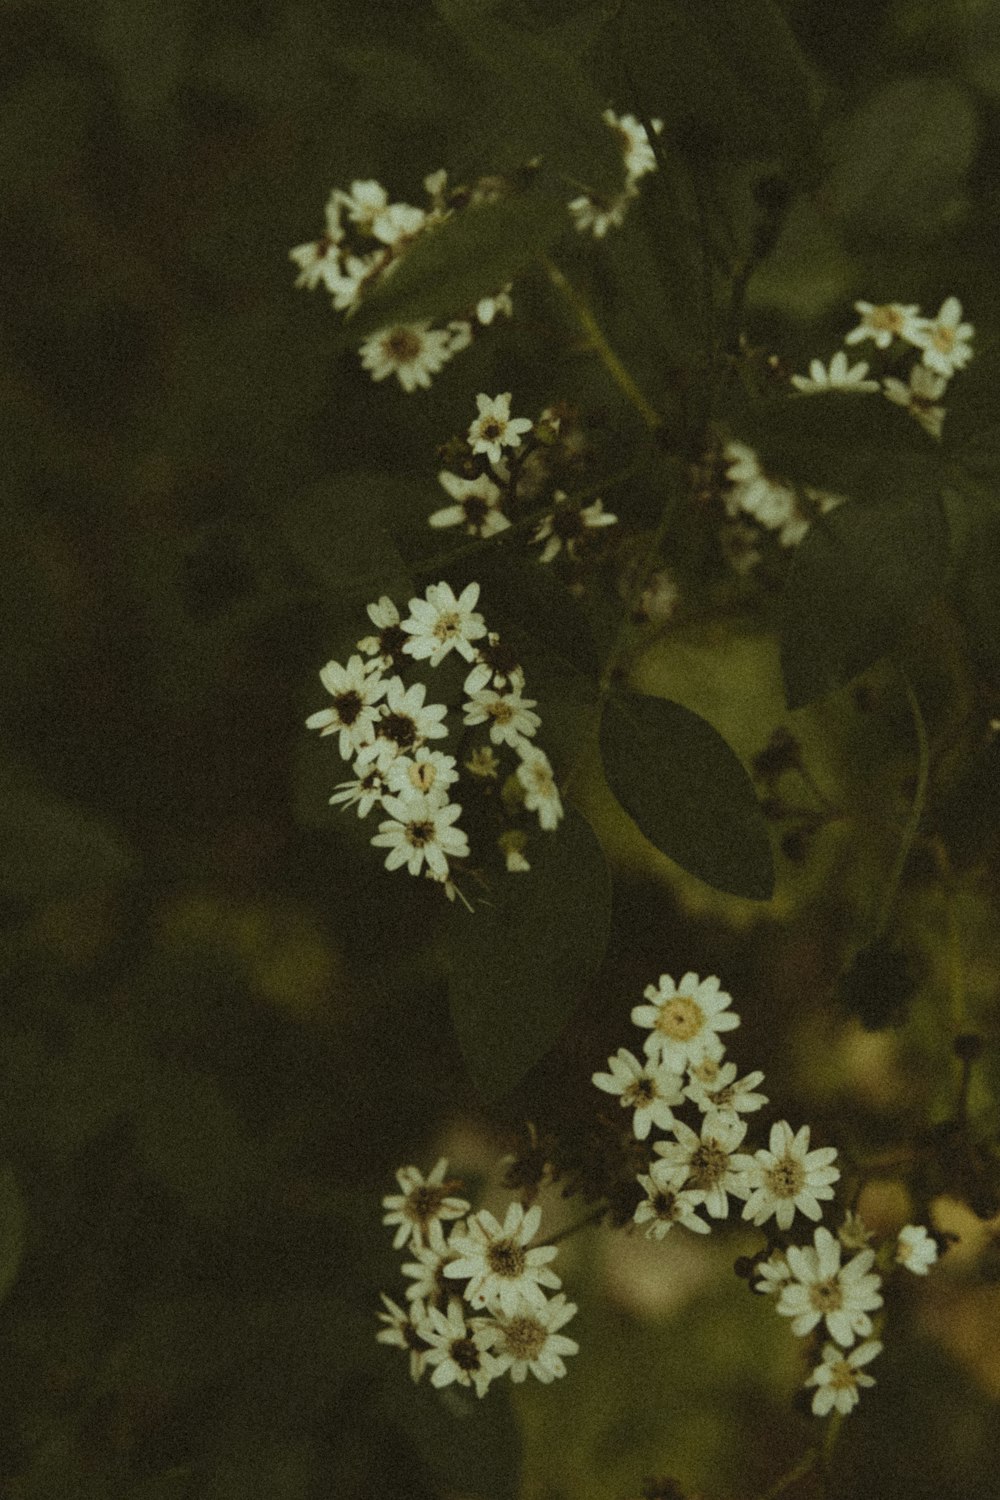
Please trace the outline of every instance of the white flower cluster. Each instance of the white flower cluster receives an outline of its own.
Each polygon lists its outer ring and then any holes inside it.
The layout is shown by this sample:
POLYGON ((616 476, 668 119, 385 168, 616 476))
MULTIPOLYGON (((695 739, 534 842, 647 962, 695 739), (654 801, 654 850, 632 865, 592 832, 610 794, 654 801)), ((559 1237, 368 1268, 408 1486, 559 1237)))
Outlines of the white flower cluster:
MULTIPOLYGON (((329 292, 335 309, 347 313, 359 306, 367 292, 393 268, 417 239, 467 203, 480 200, 496 189, 496 183, 447 191, 447 173, 442 169, 426 177, 423 184, 429 200, 427 209, 389 201, 386 189, 377 180, 353 181, 349 192, 334 188, 326 203, 325 232, 318 240, 294 247, 288 254, 300 270, 295 285, 311 291, 321 285, 329 292)), ((498 314, 512 315, 509 286, 479 300, 465 317, 451 320, 443 327, 434 327, 429 320, 383 328, 360 344, 361 362, 376 381, 395 374, 405 392, 427 387, 446 362, 472 342, 476 325, 488 326, 498 314)))
MULTIPOLYGON (((623 1047, 609 1061, 609 1073, 595 1072, 592 1083, 631 1110, 634 1136, 645 1142, 654 1127, 667 1137, 651 1145, 656 1158, 637 1179, 645 1194, 633 1217, 649 1238, 661 1239, 677 1224, 702 1235, 729 1214, 730 1198, 742 1205, 742 1219, 785 1234, 798 1213, 817 1223, 840 1175, 833 1146, 810 1150, 810 1127, 794 1130, 784 1119, 771 1126, 767 1149, 742 1150, 749 1125, 741 1116, 754 1113, 769 1101, 757 1091, 765 1076, 758 1070, 738 1079, 736 1065, 726 1061, 722 1035, 741 1024, 717 978, 686 973, 677 985, 667 974, 644 991, 645 1004, 633 1008, 632 1022, 648 1031, 641 1060, 623 1047), (701 1117, 694 1129, 674 1112, 694 1104, 701 1117)), ((872 1270, 877 1254, 867 1246, 870 1236, 857 1216, 849 1213, 838 1238, 820 1224, 810 1245, 776 1248, 756 1266, 756 1290, 773 1296, 778 1313, 791 1319, 792 1332, 803 1337, 820 1328, 831 1336, 805 1385, 816 1387, 811 1406, 817 1416, 853 1408, 860 1388, 874 1383, 862 1368, 882 1350, 869 1314, 882 1306, 881 1276, 872 1270), (842 1264, 843 1249, 857 1251, 842 1264)), ((937 1246, 923 1227, 908 1225, 899 1232, 894 1248, 895 1262, 922 1275, 937 1257, 937 1246)))
MULTIPOLYGON (((602 117, 620 143, 625 171, 625 182, 622 191, 608 202, 587 191, 570 201, 569 208, 577 228, 581 233, 590 232, 597 238, 603 238, 610 228, 620 226, 624 220, 629 204, 638 194, 638 185, 642 178, 657 169, 656 157, 644 126, 632 115, 617 116, 611 109, 606 109, 602 117)), ((657 135, 663 130, 663 120, 653 119, 651 123, 657 135)))
POLYGON ((367 608, 377 633, 361 640, 346 665, 330 660, 319 675, 333 702, 307 718, 306 726, 337 737, 340 756, 353 764, 353 778, 338 785, 329 802, 355 807, 363 818, 377 805, 386 815, 370 843, 388 850, 385 865, 440 882, 452 900, 456 894, 451 863, 471 856, 468 835, 456 824, 464 809, 450 791, 465 770, 471 788, 481 793, 498 781, 502 763, 497 751, 513 751, 518 763, 504 788, 502 816, 510 823, 497 840, 509 870, 527 870, 526 836, 510 819, 520 809, 536 814, 542 830, 553 831, 562 817, 562 805, 548 758, 532 741, 541 721, 534 700, 524 697, 525 675, 477 610, 479 584, 471 583, 457 596, 445 581, 410 600, 406 619, 387 595, 367 608), (489 743, 466 744, 463 763, 430 743, 449 736, 447 704, 427 702, 424 682, 407 683, 393 669, 418 660, 435 669, 454 651, 467 663, 461 732, 483 726, 489 743))
POLYGON ((574 562, 593 534, 617 522, 616 515, 606 512, 599 497, 584 506, 571 500, 563 489, 551 486, 552 471, 571 444, 559 442, 563 419, 555 408, 546 408, 536 421, 510 415, 511 392, 492 396, 477 394, 477 413, 464 438, 447 445, 449 459, 460 472, 444 468, 437 478, 452 503, 430 515, 428 525, 440 529, 458 525, 471 535, 487 538, 509 528, 524 506, 549 490, 554 507, 537 522, 531 541, 543 544, 540 561, 550 563, 562 550, 574 562))
POLYGON ((469 1202, 453 1194, 462 1183, 446 1179, 447 1162, 442 1157, 425 1179, 414 1166, 396 1172, 400 1193, 383 1198, 384 1224, 395 1227, 394 1249, 408 1249, 414 1258, 401 1267, 409 1281, 405 1308, 384 1294, 377 1341, 409 1351, 411 1378, 417 1382, 429 1367, 431 1384, 440 1388, 454 1383, 473 1388, 481 1398, 493 1380, 507 1373, 518 1384, 530 1373, 545 1384, 566 1374, 563 1356, 578 1352, 578 1344, 560 1331, 578 1310, 558 1289, 562 1283, 550 1266, 558 1251, 555 1245, 531 1245, 540 1227, 541 1209, 511 1201, 502 1224, 486 1209, 472 1214, 469 1202))

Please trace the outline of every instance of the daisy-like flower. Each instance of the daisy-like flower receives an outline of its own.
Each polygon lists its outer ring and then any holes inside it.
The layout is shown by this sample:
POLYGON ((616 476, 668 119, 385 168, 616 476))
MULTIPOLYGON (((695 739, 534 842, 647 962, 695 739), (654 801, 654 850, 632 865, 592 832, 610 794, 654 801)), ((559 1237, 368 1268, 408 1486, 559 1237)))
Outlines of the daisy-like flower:
POLYGON ((436 529, 459 525, 469 534, 485 538, 509 528, 510 521, 499 505, 501 490, 485 473, 469 481, 446 470, 438 474, 439 482, 455 503, 437 510, 429 516, 428 524, 436 529))
POLYGON ((472 693, 464 705, 463 723, 469 726, 490 723, 490 741, 496 745, 506 744, 516 749, 525 739, 532 739, 542 720, 533 710, 536 700, 525 699, 515 692, 502 693, 491 687, 472 693))
POLYGON ((367 670, 371 671, 390 667, 401 653, 407 637, 401 626, 398 608, 389 596, 383 594, 377 602, 366 606, 368 616, 378 633, 364 638, 357 643, 359 651, 374 659, 367 664, 367 670))
POLYGON ((427 222, 427 216, 424 210, 404 203, 397 203, 388 205, 372 222, 372 232, 375 238, 389 246, 395 246, 402 240, 410 238, 420 232, 427 222))
POLYGON ((513 313, 513 305, 510 293, 512 284, 508 284, 492 296, 482 297, 476 304, 475 315, 478 322, 484 326, 489 326, 499 314, 510 318, 513 313))
POLYGON ((910 413, 932 437, 940 438, 946 409, 937 402, 947 387, 947 377, 937 373, 924 364, 915 364, 910 372, 909 382, 905 383, 894 377, 886 377, 883 381, 883 392, 890 401, 907 409, 910 413))
POLYGON ((828 368, 818 358, 810 361, 809 376, 792 375, 791 382, 798 391, 810 393, 832 390, 844 390, 860 392, 879 390, 878 381, 866 379, 870 365, 863 361, 850 366, 847 355, 841 350, 834 354, 828 368))
POLYGON ((595 1086, 608 1094, 618 1095, 621 1107, 634 1109, 633 1128, 636 1139, 646 1140, 653 1125, 662 1130, 668 1130, 675 1122, 672 1106, 682 1104, 684 1095, 681 1077, 661 1064, 647 1060, 643 1064, 627 1049, 623 1047, 608 1060, 609 1073, 597 1072, 591 1076, 595 1086))
POLYGON ((438 1389, 453 1383, 475 1388, 478 1397, 482 1397, 493 1379, 502 1372, 503 1367, 488 1353, 489 1344, 495 1336, 492 1326, 485 1317, 466 1319, 461 1300, 452 1297, 446 1314, 434 1307, 428 1308, 426 1319, 419 1327, 419 1333, 428 1346, 424 1361, 432 1367, 431 1384, 438 1389))
POLYGON ((845 1213, 844 1219, 837 1232, 838 1239, 843 1247, 848 1250, 862 1250, 867 1248, 872 1238, 872 1232, 868 1229, 860 1215, 850 1210, 845 1213))
POLYGON ((463 686, 465 693, 470 696, 489 686, 499 689, 506 689, 518 694, 523 692, 525 684, 525 674, 513 652, 502 643, 499 634, 490 631, 485 642, 478 647, 476 664, 466 676, 463 686))
POLYGON ((520 448, 522 440, 521 434, 530 431, 533 424, 528 418, 511 418, 510 413, 511 392, 507 392, 491 398, 482 393, 476 396, 478 414, 468 429, 468 440, 473 452, 485 454, 491 463, 499 463, 503 447, 520 448))
POLYGON ((677 986, 669 975, 661 975, 657 985, 646 986, 644 997, 650 1003, 632 1008, 631 1019, 635 1025, 651 1029, 643 1047, 646 1055, 657 1058, 675 1072, 681 1073, 690 1065, 700 1064, 706 1057, 721 1058, 725 1048, 717 1033, 735 1029, 740 1023, 739 1015, 729 1009, 732 997, 720 988, 720 980, 713 975, 701 981, 695 973, 687 972, 677 986))
POLYGON ((934 372, 947 378, 967 365, 972 357, 971 341, 974 334, 974 325, 961 322, 962 310, 960 301, 952 295, 944 301, 934 320, 921 320, 921 326, 913 342, 922 349, 923 363, 934 372))
POLYGON ((563 809, 550 762, 544 752, 533 746, 519 745, 518 750, 522 760, 515 775, 523 790, 525 810, 537 813, 541 828, 546 831, 554 831, 563 816, 563 809))
POLYGON ((939 1253, 937 1244, 923 1225, 906 1225, 898 1232, 895 1261, 916 1275, 927 1275, 931 1265, 937 1261, 939 1253))
MULTIPOLYGON (((632 185, 657 168, 656 158, 644 126, 632 115, 617 116, 610 108, 603 112, 602 118, 620 141, 627 178, 632 185)), ((659 134, 663 128, 663 120, 653 119, 651 123, 655 133, 659 134)))
POLYGON ((500 849, 504 856, 506 870, 510 873, 526 873, 530 871, 531 866, 524 853, 527 846, 527 837, 520 829, 507 829, 499 838, 497 842, 500 849))
MULTIPOLYGON (((406 1299, 444 1310, 456 1289, 444 1276, 444 1267, 457 1258, 457 1253, 446 1239, 439 1219, 430 1222, 425 1244, 412 1241, 409 1248, 415 1259, 403 1264, 401 1268, 404 1275, 412 1280, 406 1291, 406 1299)), ((460 1223, 454 1227, 460 1229, 460 1223)))
POLYGON ((540 559, 541 563, 549 563, 564 547, 569 558, 576 558, 581 544, 588 538, 588 534, 617 523, 617 516, 604 511, 600 498, 580 509, 568 503, 566 493, 557 489, 553 495, 557 508, 541 520, 532 537, 534 543, 545 542, 540 559))
POLYGON ((522 1383, 529 1372, 545 1384, 567 1374, 562 1356, 578 1353, 577 1342, 558 1331, 576 1314, 577 1306, 567 1301, 564 1293, 559 1293, 541 1306, 522 1298, 511 1315, 496 1314, 493 1322, 494 1334, 489 1350, 503 1371, 508 1372, 515 1383, 522 1383))
POLYGON ((841 1244, 830 1231, 821 1225, 814 1231, 814 1246, 790 1246, 786 1253, 792 1277, 781 1290, 776 1306, 779 1313, 792 1319, 792 1331, 796 1336, 805 1337, 822 1321, 835 1342, 846 1349, 858 1338, 868 1338, 873 1326, 869 1313, 882 1306, 881 1278, 870 1270, 876 1254, 870 1249, 859 1252, 841 1266, 841 1244))
POLYGON ((428 586, 424 599, 414 598, 409 601, 410 616, 401 623, 409 637, 402 650, 417 659, 428 659, 430 666, 436 667, 453 648, 467 661, 474 661, 475 651, 472 643, 486 635, 486 626, 482 616, 474 611, 480 592, 479 583, 469 583, 457 598, 446 581, 428 586))
POLYGON ((745 1177, 734 1154, 746 1135, 747 1123, 729 1116, 710 1114, 703 1118, 700 1136, 683 1122, 676 1119, 671 1127, 675 1140, 654 1142, 654 1150, 662 1159, 657 1180, 690 1192, 699 1204, 703 1203, 711 1218, 722 1219, 728 1217, 728 1194, 743 1200, 746 1196, 745 1177))
POLYGON ((793 1276, 784 1252, 776 1247, 767 1259, 758 1263, 755 1273, 758 1278, 754 1284, 754 1291, 765 1295, 778 1296, 793 1276))
POLYGON ((378 703, 385 693, 387 683, 376 674, 368 671, 361 656, 352 654, 346 666, 330 660, 320 671, 320 679, 333 701, 329 707, 312 714, 306 721, 306 727, 320 730, 321 735, 339 734, 338 748, 343 759, 351 760, 354 754, 374 739, 374 727, 379 715, 378 703))
POLYGON ((388 790, 397 795, 411 792, 430 793, 432 789, 443 790, 458 780, 458 773, 454 757, 420 746, 410 754, 397 756, 385 770, 385 782, 388 790))
POLYGON ((368 370, 376 382, 395 374, 404 390, 411 394, 416 388, 429 388, 432 378, 456 352, 452 332, 431 327, 427 320, 414 323, 395 325, 378 331, 362 343, 359 350, 363 367, 368 370))
POLYGON ((799 526, 805 529, 807 524, 802 517, 794 490, 769 476, 761 469, 756 451, 743 443, 732 441, 726 444, 723 451, 729 488, 724 498, 727 513, 732 519, 742 513, 749 515, 766 529, 779 532, 781 538, 799 526))
POLYGON ((289 258, 300 268, 295 287, 313 290, 330 275, 339 275, 339 245, 344 236, 340 220, 340 203, 336 189, 328 199, 325 214, 326 222, 325 233, 319 240, 294 247, 289 253, 289 258))
POLYGON ((381 1204, 385 1210, 382 1223, 387 1226, 398 1225, 392 1247, 398 1250, 410 1241, 415 1245, 421 1245, 432 1226, 440 1221, 459 1218, 469 1211, 470 1205, 463 1199, 453 1196, 451 1190, 461 1184, 457 1180, 446 1180, 447 1158, 440 1158, 426 1178, 412 1165, 397 1170, 396 1179, 402 1193, 384 1197, 381 1204))
POLYGON ((875 1379, 864 1372, 863 1367, 878 1355, 883 1349, 882 1343, 876 1340, 869 1340, 846 1353, 835 1345, 827 1344, 823 1350, 821 1363, 815 1368, 805 1382, 806 1387, 817 1387, 811 1403, 814 1415, 825 1417, 834 1409, 844 1415, 848 1414, 859 1401, 859 1389, 875 1385, 875 1379))
POLYGON ((354 769, 358 774, 356 778, 339 783, 329 801, 330 805, 356 806, 359 818, 365 818, 373 807, 381 801, 389 787, 385 776, 378 764, 365 761, 360 768, 356 765, 354 769))
POLYGON ((351 255, 345 256, 341 267, 327 271, 323 279, 331 296, 334 308, 339 311, 345 311, 355 306, 360 299, 362 287, 366 279, 375 273, 381 265, 384 252, 377 252, 372 256, 363 258, 351 255))
POLYGON ((374 238, 374 225, 380 214, 384 213, 388 205, 388 194, 385 188, 375 180, 354 180, 348 193, 336 188, 333 195, 339 205, 345 209, 348 217, 356 226, 359 234, 374 238))
POLYGON ((399 754, 411 755, 428 740, 446 736, 448 731, 443 721, 448 713, 445 704, 425 704, 426 688, 424 683, 413 683, 407 688, 400 677, 395 676, 387 680, 380 718, 376 725, 376 734, 383 743, 382 748, 392 750, 385 758, 387 762, 399 754))
POLYGON ((653 1162, 649 1175, 638 1174, 637 1180, 648 1196, 637 1205, 633 1218, 634 1223, 646 1226, 645 1235, 648 1239, 662 1239, 677 1223, 694 1232, 704 1234, 710 1232, 710 1226, 696 1213, 701 1201, 696 1194, 670 1185, 670 1171, 664 1172, 662 1162, 653 1162))
POLYGON ((742 1216, 760 1227, 774 1214, 779 1230, 788 1230, 797 1210, 813 1221, 817 1221, 823 1216, 819 1201, 834 1197, 832 1184, 840 1178, 840 1170, 833 1164, 838 1153, 832 1146, 809 1151, 810 1128, 805 1125, 795 1134, 787 1121, 779 1121, 772 1126, 769 1139, 769 1150, 762 1149, 741 1159, 740 1165, 746 1173, 749 1192, 742 1216))
POLYGON ((623 223, 631 200, 638 194, 636 188, 630 184, 621 194, 609 200, 600 200, 588 192, 569 201, 568 208, 578 232, 583 233, 589 232, 596 238, 603 238, 611 228, 618 227, 623 223))
POLYGON ((449 858, 466 858, 469 854, 468 838, 464 831, 452 826, 461 814, 462 806, 443 801, 447 794, 431 792, 385 797, 382 804, 391 817, 379 823, 379 831, 371 840, 372 846, 388 848, 385 869, 393 870, 405 865, 410 875, 419 875, 424 865, 435 879, 444 881, 449 875, 449 858))
POLYGON ((443 1274, 451 1278, 468 1278, 465 1299, 474 1307, 487 1307, 508 1317, 515 1316, 523 1300, 544 1309, 545 1297, 542 1287, 559 1289, 560 1279, 548 1266, 557 1253, 557 1247, 545 1245, 527 1249, 541 1222, 541 1208, 536 1205, 526 1211, 520 1203, 513 1202, 509 1205, 503 1225, 486 1209, 469 1218, 467 1234, 452 1234, 451 1246, 458 1252, 458 1259, 447 1265, 443 1274))
POLYGON ((863 301, 855 301, 854 308, 861 316, 860 323, 845 336, 845 344, 852 345, 871 338, 878 349, 887 349, 896 337, 913 345, 918 342, 922 321, 919 306, 893 303, 878 305, 863 301))
POLYGON ((472 775, 482 780, 496 780, 499 774, 500 762, 494 750, 489 746, 480 746, 473 749, 464 763, 464 768, 472 775))
POLYGON ((762 1108, 768 1101, 768 1097, 754 1091, 764 1078, 764 1072, 757 1070, 738 1080, 736 1064, 724 1063, 709 1057, 689 1069, 690 1081, 684 1092, 686 1097, 694 1102, 703 1113, 712 1111, 736 1117, 741 1113, 750 1113, 762 1108))
POLYGON ((386 1310, 376 1315, 385 1326, 376 1333, 377 1342, 409 1351, 410 1376, 415 1382, 419 1380, 425 1367, 428 1344, 418 1331, 418 1325, 426 1324, 427 1310, 421 1301, 414 1301, 407 1310, 402 1308, 384 1293, 379 1294, 386 1310))

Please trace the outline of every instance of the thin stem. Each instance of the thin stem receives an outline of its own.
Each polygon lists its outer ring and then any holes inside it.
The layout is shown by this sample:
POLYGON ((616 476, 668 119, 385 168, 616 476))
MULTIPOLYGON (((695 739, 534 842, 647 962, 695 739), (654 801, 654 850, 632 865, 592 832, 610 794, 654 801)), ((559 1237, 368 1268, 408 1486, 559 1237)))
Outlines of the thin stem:
POLYGON ((663 418, 645 397, 605 337, 587 302, 557 266, 546 257, 542 259, 553 285, 567 303, 587 337, 589 346, 597 355, 607 371, 651 431, 657 431, 663 424, 663 418))
POLYGON ((955 910, 956 898, 956 880, 946 846, 940 837, 935 836, 930 841, 945 903, 945 919, 948 962, 948 993, 950 1017, 956 1036, 967 1029, 965 970, 960 930, 955 910))
POLYGON ((929 744, 926 726, 920 706, 908 675, 900 668, 912 718, 918 753, 917 780, 912 804, 880 907, 875 928, 875 938, 880 937, 885 932, 898 891, 903 872, 917 834, 925 806, 929 775, 929 744))
POLYGON ((549 1245, 555 1245, 569 1238, 581 1230, 600 1221, 605 1215, 607 1211, 607 1205, 602 1205, 579 1220, 550 1236, 546 1242, 549 1245))

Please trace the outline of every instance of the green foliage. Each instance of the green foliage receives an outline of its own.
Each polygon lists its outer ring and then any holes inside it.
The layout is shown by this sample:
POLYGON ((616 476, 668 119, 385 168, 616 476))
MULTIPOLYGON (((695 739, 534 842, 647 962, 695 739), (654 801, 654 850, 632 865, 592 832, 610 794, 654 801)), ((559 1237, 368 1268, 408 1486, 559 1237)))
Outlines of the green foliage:
POLYGON ((471 1394, 452 1387, 439 1393, 425 1384, 415 1387, 403 1378, 386 1379, 383 1388, 384 1420, 405 1434, 418 1458, 443 1492, 473 1496, 480 1500, 515 1500, 520 1492, 521 1443, 519 1422, 507 1392, 493 1390, 489 1394, 500 1398, 478 1400, 471 1394))
POLYGON ((766 901, 773 893, 773 867, 768 832, 749 776, 729 746, 708 722, 682 705, 668 700, 633 693, 613 695, 607 699, 600 727, 600 743, 605 775, 615 796, 649 840, 684 868, 720 891, 766 901))
POLYGON ((287 505, 281 518, 284 535, 299 563, 335 614, 352 610, 364 620, 363 607, 386 593, 402 604, 413 593, 409 573, 388 529, 387 520, 398 515, 401 495, 408 497, 415 487, 422 496, 423 486, 410 486, 405 479, 369 470, 341 473, 314 486, 287 505))
POLYGON ((570 805, 556 833, 542 833, 529 844, 530 871, 507 876, 474 913, 455 907, 447 933, 450 1005, 453 1022, 471 1078, 489 1101, 504 1097, 555 1043, 600 967, 607 939, 610 910, 610 880, 601 847, 583 816, 570 805))
POLYGON ((5 1164, 0 1170, 0 1302, 6 1299, 17 1278, 27 1241, 28 1229, 26 1206, 13 1170, 5 1164))
POLYGON ((30 770, 7 757, 0 757, 0 847, 4 851, 0 869, 0 891, 32 902, 116 885, 136 871, 136 855, 117 832, 93 813, 52 794, 30 770))

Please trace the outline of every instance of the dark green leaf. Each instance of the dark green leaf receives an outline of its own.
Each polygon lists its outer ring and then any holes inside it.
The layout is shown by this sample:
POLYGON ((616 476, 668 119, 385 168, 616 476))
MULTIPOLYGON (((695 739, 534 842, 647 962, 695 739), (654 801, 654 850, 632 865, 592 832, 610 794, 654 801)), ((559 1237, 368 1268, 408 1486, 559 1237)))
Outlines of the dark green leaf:
POLYGON ((789 26, 772 0, 628 0, 622 16, 623 47, 630 80, 636 91, 636 102, 649 116, 665 118, 672 137, 681 136, 691 148, 736 157, 795 157, 808 148, 812 137, 813 116, 808 68, 789 26))
POLYGON ((938 497, 916 491, 911 498, 899 497, 885 505, 844 504, 815 523, 797 550, 781 599, 780 618, 783 675, 789 707, 798 708, 842 685, 873 664, 912 629, 915 617, 941 581, 948 559, 948 532, 938 497))
POLYGON ((6 1298, 17 1278, 27 1239, 27 1217, 25 1205, 13 1171, 8 1165, 0 1168, 0 1303, 6 1298))
POLYGON ((192 1074, 189 1070, 168 1068, 157 1076, 146 1096, 136 1130, 137 1152, 149 1172, 163 1185, 179 1196, 194 1215, 213 1222, 248 1210, 261 1190, 264 1170, 258 1143, 253 1140, 236 1113, 207 1075, 192 1074))
POLYGON ((414 1385, 401 1370, 386 1377, 383 1395, 386 1419, 405 1435, 436 1482, 448 1493, 476 1496, 484 1500, 515 1500, 520 1491, 521 1439, 519 1424, 507 1392, 498 1381, 483 1400, 454 1387, 435 1392, 428 1384, 414 1385))
POLYGON ((904 1025, 911 1001, 921 986, 912 957, 900 947, 880 937, 858 952, 838 983, 837 996, 840 1003, 849 1014, 856 1015, 866 1030, 875 1031, 904 1025))
POLYGON ((414 51, 395 47, 351 47, 338 49, 334 56, 335 62, 356 78, 361 102, 402 119, 420 121, 450 110, 450 94, 447 75, 426 56, 418 56, 414 51))
POLYGON ((527 846, 532 870, 502 878, 489 901, 471 913, 456 906, 448 929, 449 993, 453 1021, 471 1076, 486 1097, 494 1100, 508 1093, 555 1042, 601 963, 607 938, 610 910, 610 882, 603 852, 588 823, 576 809, 567 806, 565 819, 554 833, 539 832, 527 846))
POLYGON ((505 546, 482 553, 477 557, 474 576, 482 583, 485 598, 489 600, 489 620, 506 641, 529 658, 538 653, 559 657, 587 677, 597 678, 598 661, 591 629, 581 609, 553 569, 539 564, 536 557, 526 557, 505 546))
POLYGON ((769 900, 773 890, 773 863, 767 829, 749 775, 727 743, 706 720, 674 701, 632 693, 608 698, 600 725, 600 744, 605 773, 612 792, 643 833, 663 853, 716 889, 752 899, 769 900))
POLYGON ((1000 736, 993 732, 989 739, 973 751, 962 764, 949 788, 933 811, 933 823, 946 845, 952 866, 959 871, 967 870, 979 862, 996 843, 1000 834, 1000 736))
POLYGON ((362 607, 388 592, 401 605, 413 592, 409 575, 385 522, 397 497, 397 482, 393 475, 365 471, 343 473, 310 489, 291 504, 281 519, 284 535, 306 571, 321 586, 324 596, 336 613, 357 612, 362 607))
POLYGON ((994 504, 1000 507, 1000 405, 997 394, 1000 384, 1000 348, 978 349, 969 368, 959 373, 947 393, 947 414, 943 429, 943 448, 963 474, 978 481, 986 494, 991 494, 994 504))
POLYGON ((30 771, 5 758, 0 758, 0 892, 28 900, 43 900, 112 885, 134 873, 136 859, 116 831, 93 814, 48 792, 30 771))
POLYGON ((1000 496, 995 499, 965 490, 962 500, 966 530, 952 585, 973 652, 985 664, 994 670, 1000 667, 1000 496))

